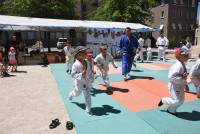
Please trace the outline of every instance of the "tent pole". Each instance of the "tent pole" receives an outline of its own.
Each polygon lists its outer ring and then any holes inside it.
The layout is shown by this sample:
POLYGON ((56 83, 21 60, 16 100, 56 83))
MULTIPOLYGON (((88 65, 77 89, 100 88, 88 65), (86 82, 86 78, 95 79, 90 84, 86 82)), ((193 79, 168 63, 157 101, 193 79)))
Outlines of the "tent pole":
MULTIPOLYGON (((47 56, 46 55, 44 50, 44 46, 42 46, 43 48, 43 65, 45 68, 48 64, 47 56)), ((40 25, 39 27, 39 50, 40 48, 42 39, 41 34, 40 25)))

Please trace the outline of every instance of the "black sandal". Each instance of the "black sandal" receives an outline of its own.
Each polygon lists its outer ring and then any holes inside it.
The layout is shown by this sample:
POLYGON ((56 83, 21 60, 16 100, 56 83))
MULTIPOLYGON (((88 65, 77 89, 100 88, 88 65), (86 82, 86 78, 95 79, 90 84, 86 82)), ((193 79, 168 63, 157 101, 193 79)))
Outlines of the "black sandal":
POLYGON ((72 122, 68 121, 66 123, 66 129, 68 130, 72 130, 74 126, 74 124, 72 122))
POLYGON ((54 129, 55 128, 61 124, 59 121, 59 119, 55 118, 57 119, 52 120, 51 124, 49 126, 50 129, 54 129))

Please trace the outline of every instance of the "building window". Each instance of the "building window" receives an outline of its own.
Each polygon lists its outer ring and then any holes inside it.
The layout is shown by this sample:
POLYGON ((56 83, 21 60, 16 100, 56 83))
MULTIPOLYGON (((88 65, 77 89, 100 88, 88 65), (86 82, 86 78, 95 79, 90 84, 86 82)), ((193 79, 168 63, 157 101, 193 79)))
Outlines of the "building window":
POLYGON ((172 24, 172 29, 175 30, 176 30, 176 26, 173 22, 172 24))
POLYGON ((191 0, 186 1, 188 2, 188 5, 186 6, 190 7, 191 5, 191 0))
POLYGON ((186 18, 189 19, 190 15, 189 17, 189 12, 186 12, 186 18))
POLYGON ((178 24, 179 30, 182 30, 182 25, 180 24, 178 24))
POLYGON ((184 5, 184 4, 183 0, 180 0, 180 4, 183 5, 184 5))
POLYGON ((190 24, 191 31, 192 30, 194 30, 194 28, 193 24, 190 24))
POLYGON ((191 11, 190 18, 193 19, 194 17, 194 13, 195 12, 191 11))
POLYGON ((174 18, 176 18, 177 12, 177 10, 175 8, 174 11, 172 13, 174 18))
POLYGON ((165 18, 164 17, 164 11, 162 11, 161 14, 161 19, 165 18))
POLYGON ((182 11, 181 9, 179 13, 180 17, 182 17, 182 11))
POLYGON ((177 0, 173 0, 172 3, 173 4, 177 4, 177 0))
POLYGON ((195 6, 196 1, 194 0, 192 0, 192 7, 196 7, 195 6))

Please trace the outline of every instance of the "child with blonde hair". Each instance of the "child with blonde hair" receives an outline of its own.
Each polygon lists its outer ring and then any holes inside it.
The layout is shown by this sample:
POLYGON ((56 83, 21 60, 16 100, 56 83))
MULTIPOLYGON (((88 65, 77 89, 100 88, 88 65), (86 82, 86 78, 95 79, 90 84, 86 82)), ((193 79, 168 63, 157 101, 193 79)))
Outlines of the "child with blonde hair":
POLYGON ((106 87, 109 88, 110 84, 108 75, 109 67, 109 63, 111 62, 114 68, 118 68, 116 64, 115 65, 114 60, 110 53, 106 52, 108 51, 108 47, 107 44, 102 44, 100 47, 100 51, 101 53, 96 56, 94 60, 95 63, 100 71, 100 74, 104 82, 106 87))

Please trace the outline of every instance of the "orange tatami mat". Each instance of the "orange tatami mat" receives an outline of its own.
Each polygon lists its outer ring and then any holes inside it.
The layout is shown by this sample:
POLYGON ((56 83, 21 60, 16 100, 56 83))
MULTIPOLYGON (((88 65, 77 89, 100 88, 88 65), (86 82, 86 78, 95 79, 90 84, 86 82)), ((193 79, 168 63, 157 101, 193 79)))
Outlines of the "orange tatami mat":
POLYGON ((143 67, 148 69, 157 70, 165 70, 169 69, 171 65, 169 64, 165 64, 154 62, 152 63, 141 63, 137 64, 138 66, 143 67))
MULTIPOLYGON (((126 82, 122 81, 123 82, 112 82, 111 85, 113 89, 112 95, 113 99, 114 99, 120 103, 129 110, 135 112, 137 112, 145 110, 153 109, 158 107, 157 105, 161 98, 164 97, 168 97, 169 95, 169 93, 167 89, 167 83, 162 82, 158 80, 139 79, 135 79, 126 82), (128 92, 122 92, 123 90, 125 91, 126 90, 128 92)), ((196 99, 196 95, 192 94, 186 93, 186 101, 190 101, 196 99)), ((104 90, 106 89, 104 86, 100 85, 99 86, 100 89, 104 90)))

